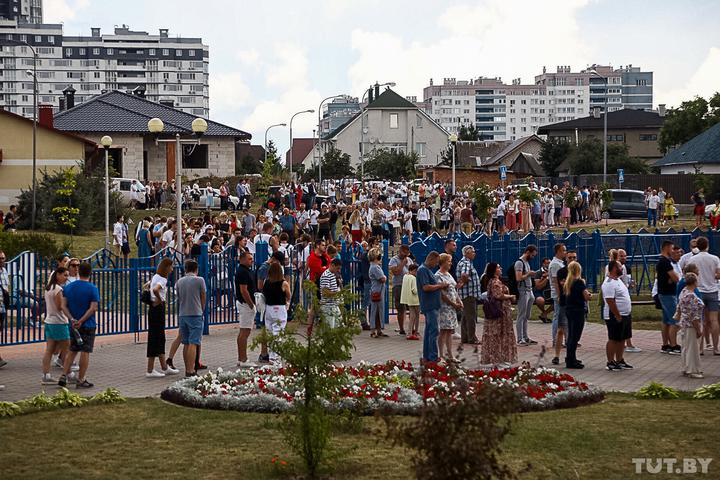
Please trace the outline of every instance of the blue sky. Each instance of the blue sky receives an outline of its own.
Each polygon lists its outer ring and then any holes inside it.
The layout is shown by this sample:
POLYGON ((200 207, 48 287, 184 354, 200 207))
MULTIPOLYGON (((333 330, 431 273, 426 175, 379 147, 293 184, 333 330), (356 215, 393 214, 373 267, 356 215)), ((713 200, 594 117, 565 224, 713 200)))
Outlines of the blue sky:
MULTIPOLYGON (((210 118, 252 132, 254 143, 262 143, 266 125, 285 122, 297 111, 317 107, 323 97, 344 93, 360 96, 365 87, 376 80, 397 82, 397 93, 420 97, 431 76, 438 83, 445 77, 468 79, 479 76, 501 77, 507 82, 517 77, 530 84, 543 66, 570 65, 575 71, 590 64, 635 65, 654 71, 655 104, 677 105, 684 99, 720 91, 720 49, 720 1, 702 0, 679 2, 660 0, 520 0, 438 1, 320 0, 304 1, 156 0, 152 2, 137 0, 44 0, 46 22, 64 22, 66 35, 89 34, 90 27, 99 26, 106 32, 121 24, 154 33, 160 28, 169 28, 171 35, 201 37, 210 47, 210 118)), ((300 115, 294 121, 294 136, 310 136, 317 121, 316 115, 300 115)), ((288 130, 276 128, 270 133, 284 152, 288 142, 288 130)))

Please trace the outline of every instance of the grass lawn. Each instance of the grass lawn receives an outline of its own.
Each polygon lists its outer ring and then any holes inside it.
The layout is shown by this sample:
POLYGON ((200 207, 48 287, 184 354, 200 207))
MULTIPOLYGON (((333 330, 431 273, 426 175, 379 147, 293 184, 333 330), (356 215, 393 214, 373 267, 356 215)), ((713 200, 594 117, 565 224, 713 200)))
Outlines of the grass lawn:
MULTIPOLYGON (((288 454, 280 433, 272 424, 276 416, 190 409, 167 404, 157 399, 135 399, 121 405, 88 407, 40 413, 0 420, 0 438, 6 439, 0 453, 4 479, 53 478, 224 478, 257 479, 290 477, 274 471, 271 459, 277 455, 292 467, 298 465, 298 459, 288 454)), ((666 401, 637 400, 628 395, 612 394, 602 403, 587 407, 521 415, 504 445, 504 459, 521 478, 556 479, 596 478, 609 479, 629 478, 635 475, 631 459, 635 457, 714 457, 718 447, 707 438, 707 420, 720 416, 720 402, 682 399, 666 401)), ((387 480, 413 478, 406 454, 383 437, 383 421, 367 417, 362 433, 339 433, 335 446, 347 452, 347 457, 338 463, 334 478, 380 479, 387 480)), ((716 478, 720 466, 710 464, 710 478, 716 478)), ((670 478, 660 473, 657 478, 670 478)))

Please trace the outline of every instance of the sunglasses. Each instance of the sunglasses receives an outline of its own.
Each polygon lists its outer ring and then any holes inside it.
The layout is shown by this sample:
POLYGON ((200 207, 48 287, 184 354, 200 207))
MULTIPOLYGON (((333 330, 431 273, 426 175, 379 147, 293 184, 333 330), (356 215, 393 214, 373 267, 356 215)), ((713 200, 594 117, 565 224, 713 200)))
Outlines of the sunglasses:
POLYGON ((72 263, 68 265, 71 267, 79 267, 79 264, 75 263, 72 263))

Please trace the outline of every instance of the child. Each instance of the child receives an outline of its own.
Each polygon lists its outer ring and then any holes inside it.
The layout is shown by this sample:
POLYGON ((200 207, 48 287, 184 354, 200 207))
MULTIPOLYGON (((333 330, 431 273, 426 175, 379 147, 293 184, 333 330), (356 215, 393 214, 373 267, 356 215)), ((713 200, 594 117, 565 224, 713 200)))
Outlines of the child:
POLYGON ((676 315, 676 319, 681 330, 681 334, 682 344, 681 351, 683 366, 683 375, 696 379, 700 379, 704 378, 700 369, 699 344, 702 338, 701 323, 703 316, 704 305, 694 292, 697 285, 698 279, 697 275, 689 271, 684 278, 686 283, 685 288, 680 295, 676 315))
POLYGON ((407 340, 419 340, 419 299, 417 290, 416 275, 418 268, 418 264, 414 263, 408 266, 409 273, 403 277, 403 281, 401 293, 401 304, 406 306, 406 308, 409 313, 409 324, 410 328, 408 329, 407 340))

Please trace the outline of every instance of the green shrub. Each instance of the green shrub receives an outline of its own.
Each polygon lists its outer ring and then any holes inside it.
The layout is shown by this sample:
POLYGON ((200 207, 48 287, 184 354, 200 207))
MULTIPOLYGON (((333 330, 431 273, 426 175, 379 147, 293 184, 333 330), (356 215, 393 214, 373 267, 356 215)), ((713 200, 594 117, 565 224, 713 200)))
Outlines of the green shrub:
POLYGON ((0 250, 4 251, 8 259, 11 259, 18 254, 24 251, 30 251, 38 253, 42 258, 55 259, 69 250, 69 244, 65 242, 60 245, 54 235, 31 232, 0 232, 0 250))
MULTIPOLYGON (((55 404, 52 397, 43 392, 23 401, 24 406, 31 407, 39 409, 48 409, 55 408, 55 404)), ((27 410, 24 407, 23 410, 27 410)))
POLYGON ((636 398, 643 399, 674 399, 679 397, 679 392, 675 389, 653 381, 643 387, 635 394, 636 398))
POLYGON ((713 399, 717 400, 720 399, 720 383, 716 383, 714 384, 706 385, 699 388, 694 392, 693 399, 713 399))
POLYGON ((122 403, 126 401, 126 397, 125 399, 116 388, 109 388, 95 395, 90 399, 90 403, 105 404, 109 404, 122 403))
POLYGON ((0 417, 11 417, 22 414, 22 409, 16 404, 12 402, 0 402, 0 417))
POLYGON ((62 408, 73 407, 79 407, 87 403, 88 399, 76 393, 72 393, 66 388, 61 388, 52 398, 53 404, 58 407, 62 408))

